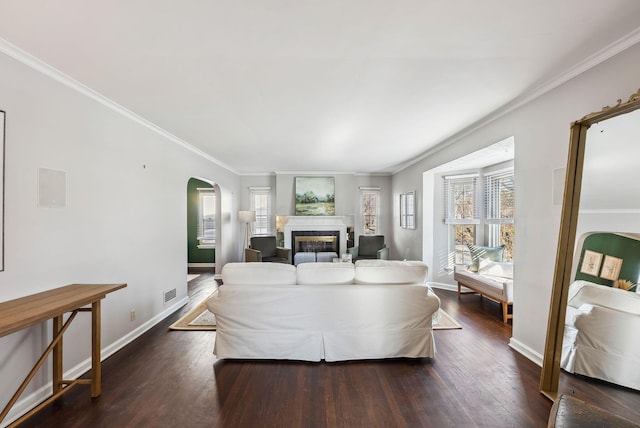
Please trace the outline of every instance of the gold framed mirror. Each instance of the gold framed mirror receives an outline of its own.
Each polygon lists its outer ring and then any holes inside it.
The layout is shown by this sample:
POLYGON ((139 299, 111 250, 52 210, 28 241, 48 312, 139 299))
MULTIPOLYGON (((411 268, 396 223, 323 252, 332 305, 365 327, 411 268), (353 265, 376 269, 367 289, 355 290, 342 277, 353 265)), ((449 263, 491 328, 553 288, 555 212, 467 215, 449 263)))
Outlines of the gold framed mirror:
POLYGON ((540 390, 544 395, 553 400, 557 399, 560 374, 560 367, 568 293, 571 280, 579 210, 587 131, 593 124, 640 109, 640 89, 625 102, 619 99, 615 106, 604 107, 601 111, 592 113, 576 121, 571 124, 569 149, 565 179, 564 193, 555 268, 553 281, 542 371, 540 382, 540 390))

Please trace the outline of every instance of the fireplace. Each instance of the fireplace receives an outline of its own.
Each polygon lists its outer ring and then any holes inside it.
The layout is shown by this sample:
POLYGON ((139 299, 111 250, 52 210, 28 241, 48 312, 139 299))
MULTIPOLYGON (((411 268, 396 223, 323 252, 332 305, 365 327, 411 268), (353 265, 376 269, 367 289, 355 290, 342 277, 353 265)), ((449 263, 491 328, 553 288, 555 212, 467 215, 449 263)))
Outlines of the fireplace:
POLYGON ((291 249, 292 255, 292 261, 296 252, 334 252, 339 255, 347 251, 346 230, 347 232, 346 218, 341 216, 281 216, 285 247, 291 249), (296 243, 296 236, 298 240, 296 243))
POLYGON ((292 252, 292 258, 298 252, 334 252, 340 255, 339 246, 340 231, 291 231, 291 240, 292 244, 291 248, 292 252))

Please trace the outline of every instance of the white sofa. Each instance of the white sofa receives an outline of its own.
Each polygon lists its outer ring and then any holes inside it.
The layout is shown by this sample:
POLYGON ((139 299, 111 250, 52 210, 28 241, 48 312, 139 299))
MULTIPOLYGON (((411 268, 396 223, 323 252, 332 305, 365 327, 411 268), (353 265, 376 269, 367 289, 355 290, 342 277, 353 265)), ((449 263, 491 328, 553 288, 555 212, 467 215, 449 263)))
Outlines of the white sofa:
POLYGON ((510 314, 508 308, 513 302, 513 264, 509 263, 481 260, 477 272, 473 272, 463 266, 454 266, 454 279, 458 285, 458 300, 463 293, 460 288, 463 286, 482 296, 485 296, 500 303, 502 307, 503 322, 507 323, 513 316, 513 308, 510 314))
POLYGON ((215 314, 217 325, 214 352, 218 358, 259 359, 280 359, 314 361, 333 361, 403 357, 435 357, 435 345, 432 332, 432 317, 441 305, 438 298, 425 283, 428 267, 422 262, 404 261, 364 260, 355 263, 304 263, 297 266, 267 263, 228 263, 222 270, 223 285, 207 302, 208 309, 215 314))
POLYGON ((634 389, 640 390, 640 319, 640 294, 597 284, 582 280, 578 280, 571 284, 569 291, 561 361, 561 367, 566 371, 600 379, 634 389))

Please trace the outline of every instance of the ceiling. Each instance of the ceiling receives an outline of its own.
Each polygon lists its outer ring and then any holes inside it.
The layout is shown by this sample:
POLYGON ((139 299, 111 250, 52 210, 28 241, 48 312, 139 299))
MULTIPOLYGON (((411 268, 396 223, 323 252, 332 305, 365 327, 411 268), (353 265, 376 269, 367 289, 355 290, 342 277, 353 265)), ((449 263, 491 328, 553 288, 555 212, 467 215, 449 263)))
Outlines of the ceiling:
POLYGON ((0 38, 41 60, 241 174, 280 172, 326 172, 391 173, 503 107, 525 98, 640 26, 640 3, 636 0, 587 1, 583 0, 455 0, 330 0, 320 1, 250 0, 246 1, 164 0, 107 1, 63 0, 56 1, 0 0, 0 38))

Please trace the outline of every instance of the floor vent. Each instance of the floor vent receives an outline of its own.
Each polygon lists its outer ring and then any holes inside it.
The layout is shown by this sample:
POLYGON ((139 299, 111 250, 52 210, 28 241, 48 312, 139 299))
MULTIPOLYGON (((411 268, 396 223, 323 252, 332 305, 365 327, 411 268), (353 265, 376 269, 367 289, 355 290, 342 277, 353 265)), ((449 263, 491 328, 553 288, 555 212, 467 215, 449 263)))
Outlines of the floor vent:
POLYGON ((177 292, 175 287, 174 289, 164 292, 164 304, 165 304, 172 300, 176 298, 177 292))

